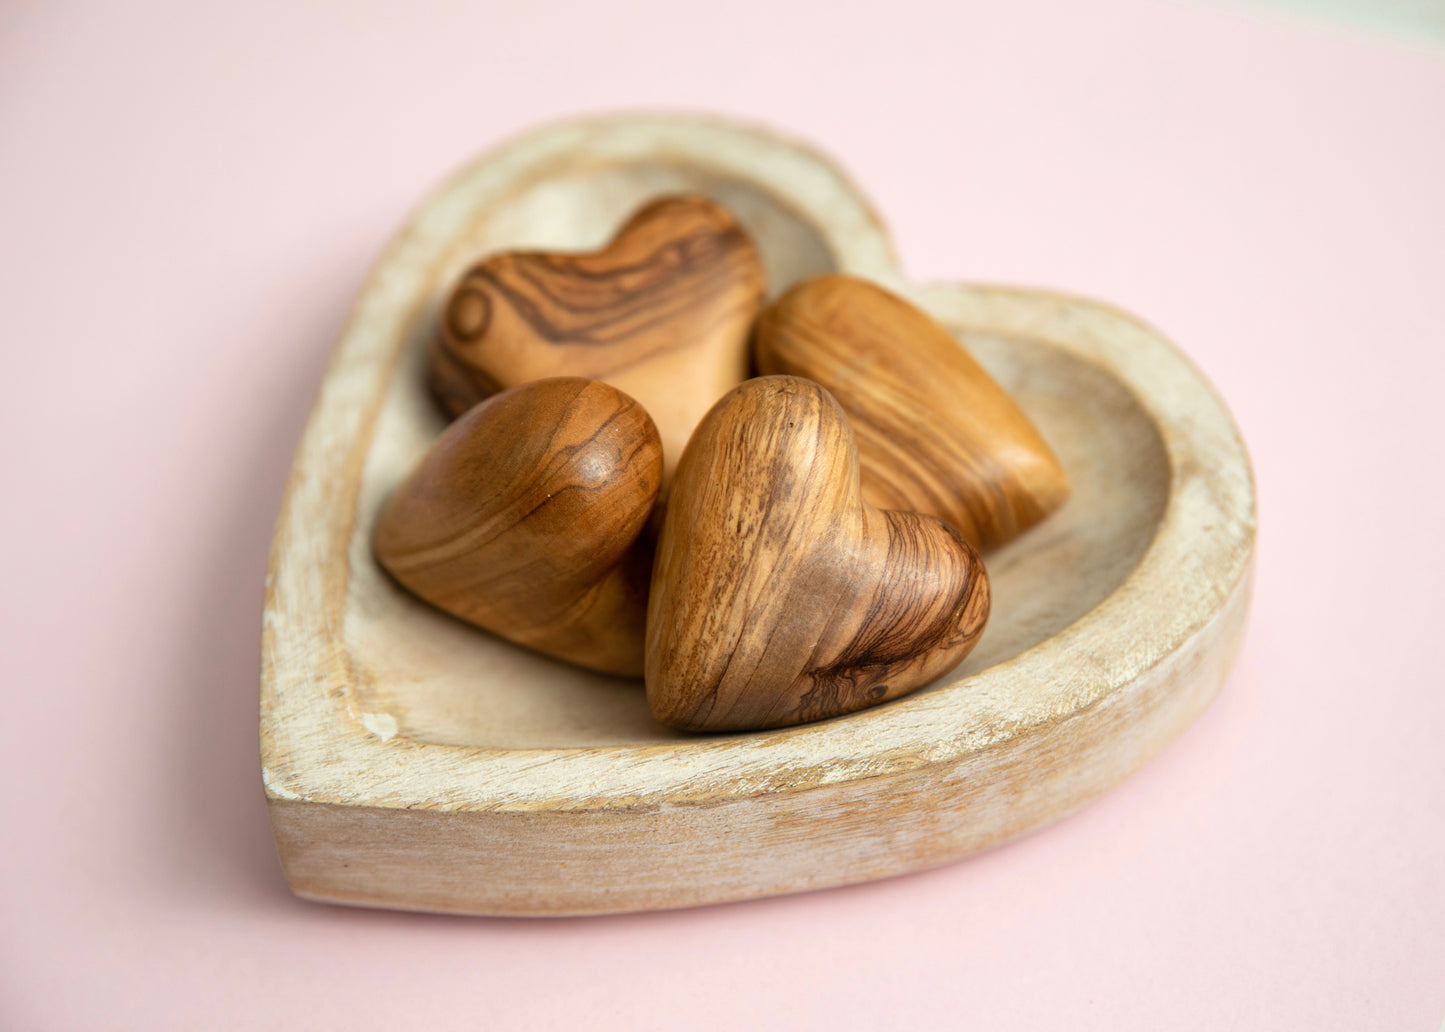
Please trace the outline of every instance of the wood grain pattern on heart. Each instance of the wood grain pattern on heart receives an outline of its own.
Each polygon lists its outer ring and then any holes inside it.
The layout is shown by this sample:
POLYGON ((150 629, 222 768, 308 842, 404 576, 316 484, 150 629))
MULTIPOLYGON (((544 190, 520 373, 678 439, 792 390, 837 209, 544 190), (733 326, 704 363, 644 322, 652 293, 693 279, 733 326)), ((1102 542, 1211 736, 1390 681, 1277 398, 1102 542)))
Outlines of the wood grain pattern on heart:
POLYGON ((956 667, 977 642, 991 607, 988 579, 976 552, 951 526, 931 516, 879 510, 861 500, 857 452, 847 418, 829 393, 811 381, 781 375, 752 379, 726 395, 702 421, 679 465, 655 560, 648 619, 646 678, 649 704, 660 722, 685 730, 737 730, 785 726, 845 714, 903 695, 956 667))
POLYGON ((696 424, 716 399, 748 375, 748 331, 763 301, 766 284, 761 258, 748 235, 727 208, 705 197, 690 195, 657 199, 633 214, 604 249, 590 254, 513 252, 493 256, 472 267, 453 291, 432 345, 430 375, 433 391, 453 417, 498 390, 551 376, 583 376, 607 382, 637 399, 653 418, 663 441, 666 468, 670 472, 696 424))
POLYGON ((945 328, 907 301, 864 279, 830 274, 796 285, 762 314, 755 329, 755 354, 760 372, 803 376, 825 385, 848 413, 857 437, 865 499, 882 508, 926 512, 949 521, 974 545, 985 550, 1003 545, 1060 507, 1070 497, 1070 485, 1056 456, 1023 411, 945 328))
POLYGON ((380 563, 406 588, 445 611, 517 643, 594 670, 634 676, 640 673, 652 543, 642 535, 661 485, 661 446, 653 423, 638 403, 609 385, 578 378, 540 380, 493 396, 450 425, 382 510, 373 535, 373 549, 380 563))

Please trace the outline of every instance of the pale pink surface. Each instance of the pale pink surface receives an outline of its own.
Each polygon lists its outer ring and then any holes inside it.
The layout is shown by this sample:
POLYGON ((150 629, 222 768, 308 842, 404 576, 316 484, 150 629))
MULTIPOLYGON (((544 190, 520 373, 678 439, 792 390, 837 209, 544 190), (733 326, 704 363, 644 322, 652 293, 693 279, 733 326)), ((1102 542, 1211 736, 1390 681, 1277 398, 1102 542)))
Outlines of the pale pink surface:
POLYGON ((1445 63, 1441 54, 1235 10, 1155 2, 802 5, 773 2, 394 5, 75 5, 11 2, 0 13, 0 312, 3 323, 3 680, 4 846, 0 856, 0 1024, 5 1029, 397 1028, 1161 1028, 1436 1029, 1445 1011, 1445 681, 1441 666, 1445 271, 1445 63), (532 924, 321 908, 289 897, 274 858, 259 784, 255 726, 259 612, 268 539, 291 451, 328 353, 367 267, 418 195, 480 148, 524 127, 581 110, 666 105, 760 118, 814 140, 850 168, 889 220, 912 275, 1045 285, 1108 299, 1143 315, 1180 342, 1232 405, 1256 461, 1262 516, 1256 608, 1241 662, 1215 705, 1165 754, 1104 801, 1022 842, 928 874, 807 896, 675 913, 532 924))

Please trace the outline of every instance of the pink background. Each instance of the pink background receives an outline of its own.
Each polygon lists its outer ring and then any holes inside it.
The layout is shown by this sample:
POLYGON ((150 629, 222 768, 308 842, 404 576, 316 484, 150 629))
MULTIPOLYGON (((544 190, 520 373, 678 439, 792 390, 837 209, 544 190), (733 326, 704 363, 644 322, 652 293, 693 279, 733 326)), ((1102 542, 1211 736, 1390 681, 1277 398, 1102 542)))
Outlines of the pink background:
POLYGON ((9 1029, 383 1028, 1165 1028, 1436 1029, 1445 1013, 1445 680, 1441 665, 1445 270, 1445 50, 1227 6, 1131 0, 1091 3, 647 3, 87 5, 10 0, 0 12, 0 391, 3 812, 0 889, 0 1026, 9 1029), (1174 746, 1118 791, 1070 819, 1008 847, 928 874, 811 895, 667 914, 536 922, 443 918, 320 907, 290 898, 275 861, 259 784, 255 725, 259 611, 270 529, 293 447, 329 350, 367 267, 418 195, 485 145, 543 119, 613 107, 700 108, 765 120, 814 140, 852 171, 890 221, 911 275, 1048 285, 1115 301, 1164 328, 1216 383, 1238 417, 1256 463, 1262 515, 1256 609, 1240 664, 1216 703, 1174 746))

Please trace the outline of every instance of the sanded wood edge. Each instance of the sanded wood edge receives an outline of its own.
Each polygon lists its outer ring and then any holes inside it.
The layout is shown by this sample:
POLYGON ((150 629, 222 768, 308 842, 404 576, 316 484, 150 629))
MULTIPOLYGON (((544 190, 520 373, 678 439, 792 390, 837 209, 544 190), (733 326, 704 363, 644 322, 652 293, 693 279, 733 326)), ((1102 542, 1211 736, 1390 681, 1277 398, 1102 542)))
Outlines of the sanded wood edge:
POLYGON ((1120 690, 1063 720, 962 757, 909 770, 868 785, 836 784, 709 805, 676 804, 617 810, 542 813, 444 812, 336 805, 271 798, 270 807, 280 855, 293 892, 308 899, 356 905, 484 915, 557 916, 677 908, 825 888, 928 869, 1008 841, 1066 815, 1108 791, 1154 757, 1206 707, 1224 679, 1242 640, 1253 581, 1252 570, 1240 579, 1212 621, 1175 652, 1120 690))

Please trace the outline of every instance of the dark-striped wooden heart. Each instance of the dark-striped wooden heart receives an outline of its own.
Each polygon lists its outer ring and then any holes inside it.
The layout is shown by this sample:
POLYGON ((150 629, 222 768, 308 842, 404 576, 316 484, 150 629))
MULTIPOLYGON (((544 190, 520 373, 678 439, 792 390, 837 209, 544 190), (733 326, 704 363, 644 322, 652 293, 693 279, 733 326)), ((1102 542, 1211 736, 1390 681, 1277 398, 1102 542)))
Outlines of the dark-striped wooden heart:
POLYGON ((910 303, 865 280, 832 274, 798 284, 765 311, 757 323, 754 348, 759 372, 802 376, 817 381, 833 393, 848 414, 857 436, 864 498, 879 507, 929 513, 950 521, 972 544, 985 550, 1004 544, 1060 507, 1070 497, 1070 485, 1057 458, 1024 412, 943 326, 910 303))
POLYGON ((729 210, 702 196, 678 196, 655 200, 632 216, 604 249, 588 254, 517 252, 492 256, 469 270, 452 293, 431 351, 430 379, 434 392, 453 416, 495 391, 550 376, 580 376, 603 380, 637 399, 653 417, 663 441, 666 468, 670 472, 696 424, 716 399, 748 375, 748 333, 765 294, 765 277, 758 251, 729 210))
POLYGON ((579 377, 537 381, 493 396, 449 426, 383 508, 372 535, 373 551, 384 568, 404 587, 443 610, 519 644, 597 671, 630 676, 641 674, 651 546, 642 534, 658 495, 662 474, 661 444, 652 421, 637 402, 611 386, 579 377))
POLYGON ((702 421, 680 460, 655 559, 647 625, 646 682, 649 705, 660 722, 686 730, 734 730, 777 727, 843 714, 900 696, 948 672, 969 653, 982 632, 991 605, 988 579, 976 552, 951 526, 932 516, 876 509, 861 497, 857 451, 847 417, 829 393, 815 383, 787 375, 750 380, 724 396, 702 421))

